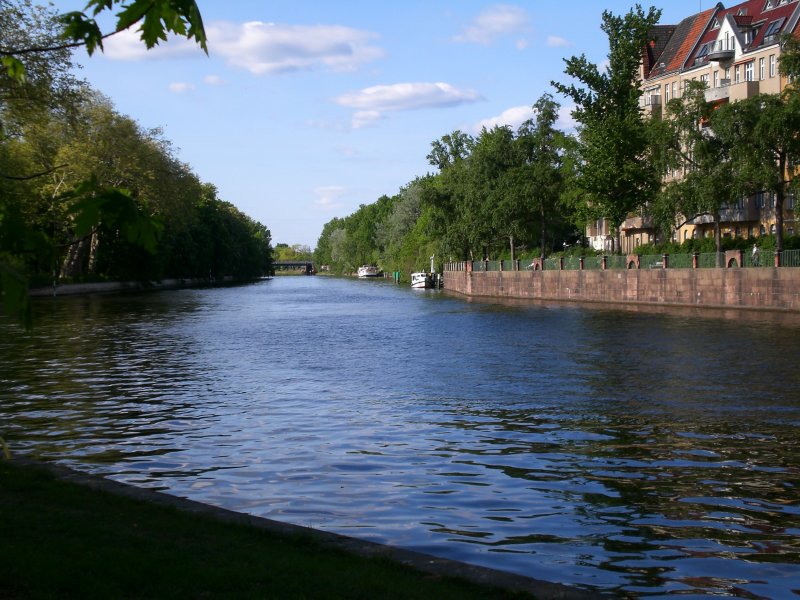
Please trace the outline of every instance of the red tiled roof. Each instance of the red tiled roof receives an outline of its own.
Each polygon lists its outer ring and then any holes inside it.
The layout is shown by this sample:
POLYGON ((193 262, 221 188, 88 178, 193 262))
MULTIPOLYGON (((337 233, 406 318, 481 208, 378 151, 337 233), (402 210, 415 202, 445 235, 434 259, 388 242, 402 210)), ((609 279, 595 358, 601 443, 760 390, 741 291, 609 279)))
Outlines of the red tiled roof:
MULTIPOLYGON (((716 16, 721 24, 728 15, 732 16, 739 26, 745 26, 759 24, 758 34, 747 49, 755 49, 762 45, 769 24, 781 18, 785 19, 779 32, 783 32, 789 18, 800 5, 797 0, 791 0, 785 4, 765 11, 767 0, 748 0, 726 9, 722 8, 716 16)), ((693 66, 694 57, 701 45, 716 40, 719 29, 712 29, 709 24, 699 41, 690 54, 686 57, 685 66, 693 66)))
POLYGON ((690 52, 705 29, 709 24, 713 15, 717 10, 717 6, 684 19, 679 25, 673 26, 673 30, 660 55, 653 60, 649 70, 644 70, 648 77, 659 76, 669 72, 678 70, 683 66, 686 55, 690 52))

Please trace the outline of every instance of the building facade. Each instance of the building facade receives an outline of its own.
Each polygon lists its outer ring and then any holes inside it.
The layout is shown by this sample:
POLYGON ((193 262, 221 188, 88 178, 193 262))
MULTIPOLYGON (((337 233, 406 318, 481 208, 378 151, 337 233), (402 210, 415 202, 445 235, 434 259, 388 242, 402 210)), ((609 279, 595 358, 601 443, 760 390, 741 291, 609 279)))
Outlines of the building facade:
MULTIPOLYGON (((715 105, 746 99, 761 93, 779 94, 787 84, 777 71, 781 52, 780 39, 784 33, 797 33, 800 19, 800 0, 748 0, 728 8, 719 3, 712 8, 687 17, 676 25, 659 25, 652 30, 648 44, 643 51, 640 74, 642 88, 641 107, 645 117, 661 118, 668 101, 682 96, 690 80, 704 83, 706 101, 715 105)), ((734 206, 725 206, 720 215, 720 226, 723 237, 753 237, 775 233, 775 200, 770 193, 762 192, 739 200, 734 206)), ((621 226, 622 252, 632 252, 635 247, 660 240, 645 207, 642 214, 632 215, 621 226)), ((693 238, 713 236, 714 224, 713 217, 686 215, 679 219, 673 233, 673 240, 679 242, 693 238)), ((794 236, 797 227, 794 212, 795 199, 790 196, 785 202, 784 225, 786 234, 794 236)), ((586 232, 592 246, 597 247, 599 241, 595 236, 604 229, 595 222, 586 232)), ((678 169, 664 174, 664 182, 682 178, 685 173, 678 169)))

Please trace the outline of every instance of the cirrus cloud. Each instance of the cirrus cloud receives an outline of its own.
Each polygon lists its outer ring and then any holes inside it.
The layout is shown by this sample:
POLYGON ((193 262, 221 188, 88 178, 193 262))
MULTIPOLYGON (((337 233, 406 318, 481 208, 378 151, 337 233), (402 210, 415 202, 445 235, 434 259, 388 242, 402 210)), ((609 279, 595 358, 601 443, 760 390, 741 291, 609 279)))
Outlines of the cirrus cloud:
POLYGON ((441 108, 479 101, 483 98, 474 90, 457 88, 447 83, 439 82, 435 83, 420 82, 416 83, 401 83, 389 85, 379 85, 342 95, 334 100, 340 105, 356 109, 352 124, 353 128, 364 127, 384 117, 386 113, 427 108, 441 108))
POLYGON ((551 35, 547 37, 546 43, 548 47, 554 47, 552 48, 563 47, 568 47, 572 44, 566 39, 559 36, 551 35))

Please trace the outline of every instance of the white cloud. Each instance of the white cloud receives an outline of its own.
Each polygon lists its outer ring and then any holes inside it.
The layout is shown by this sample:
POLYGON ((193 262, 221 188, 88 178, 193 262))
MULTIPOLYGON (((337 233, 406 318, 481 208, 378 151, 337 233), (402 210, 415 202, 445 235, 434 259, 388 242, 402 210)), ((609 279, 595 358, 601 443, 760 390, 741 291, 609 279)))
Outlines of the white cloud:
POLYGON ((559 107, 558 118, 555 126, 560 130, 568 132, 573 130, 577 127, 577 123, 571 113, 575 110, 575 105, 559 107))
POLYGON ((206 85, 213 86, 218 86, 223 85, 227 82, 220 77, 211 73, 210 75, 204 76, 203 81, 206 85))
POLYGON ((383 117, 385 113, 426 108, 439 108, 474 102, 483 99, 476 91, 467 89, 462 90, 446 83, 422 83, 401 83, 390 85, 379 85, 342 95, 334 100, 340 105, 357 109, 353 119, 353 127, 357 128, 370 124, 383 117))
POLYGON ((183 82, 174 82, 169 84, 169 90, 174 93, 182 93, 194 90, 195 88, 194 84, 183 82))
POLYGON ((322 186, 315 188, 312 190, 317 199, 315 200, 314 204, 319 207, 326 210, 334 210, 342 207, 343 205, 339 200, 346 192, 345 188, 340 186, 330 185, 332 186, 322 186))
POLYGON ((534 117, 536 113, 531 106, 516 106, 503 111, 500 115, 482 120, 473 126, 475 133, 479 132, 485 127, 488 131, 497 126, 503 126, 507 125, 512 127, 512 129, 517 129, 523 122, 534 117))
MULTIPOLYGON (((477 134, 484 128, 490 130, 497 126, 509 126, 515 130, 526 121, 535 118, 536 112, 532 106, 516 106, 503 111, 500 115, 484 119, 473 125, 472 130, 477 134)), ((559 108, 558 115, 555 125, 556 128, 567 132, 572 131, 576 128, 577 124, 571 114, 576 106, 572 105, 567 107, 563 106, 559 108)))
POLYGON ((570 42, 564 38, 553 35, 549 35, 546 40, 547 46, 556 48, 557 47, 567 47, 571 46, 570 42))
POLYGON ((210 54, 223 56, 230 65, 244 69, 257 75, 289 72, 322 68, 334 71, 352 70, 363 64, 384 57, 383 49, 370 44, 377 34, 341 26, 325 25, 308 26, 253 22, 241 24, 218 22, 207 28, 210 54))
POLYGON ((128 29, 112 36, 105 40, 103 46, 103 55, 107 58, 113 60, 133 60, 175 58, 185 56, 205 56, 199 45, 195 42, 179 36, 169 35, 166 42, 161 42, 149 51, 140 38, 140 33, 133 29, 128 29))
MULTIPOLYGON (((210 56, 222 56, 229 65, 244 69, 256 75, 291 72, 303 70, 326 69, 333 71, 351 71, 361 65, 384 57, 384 51, 370 42, 378 36, 370 32, 334 25, 285 25, 253 21, 244 23, 216 22, 206 27, 210 56)), ((104 44, 104 55, 111 60, 134 60, 204 56, 198 44, 183 37, 169 36, 168 40, 148 51, 140 39, 140 34, 133 30, 126 30, 107 39, 104 44)))
POLYGON ((470 43, 491 44, 496 38, 527 31, 529 27, 529 19, 526 11, 520 7, 504 4, 499 4, 491 7, 476 17, 474 21, 459 34, 453 37, 453 41, 470 43))

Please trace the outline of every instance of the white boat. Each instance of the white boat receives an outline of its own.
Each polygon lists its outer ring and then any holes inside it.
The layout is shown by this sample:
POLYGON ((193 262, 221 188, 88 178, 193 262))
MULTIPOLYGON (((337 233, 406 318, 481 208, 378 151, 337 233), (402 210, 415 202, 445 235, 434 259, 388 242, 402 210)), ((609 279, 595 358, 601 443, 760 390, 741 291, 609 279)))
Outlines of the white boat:
POLYGON ((433 288, 433 282, 432 278, 430 274, 425 272, 415 272, 411 274, 411 287, 420 289, 429 288, 433 288))
POLYGON ((376 266, 368 265, 364 265, 358 268, 357 274, 359 278, 375 277, 379 276, 380 272, 376 266))

